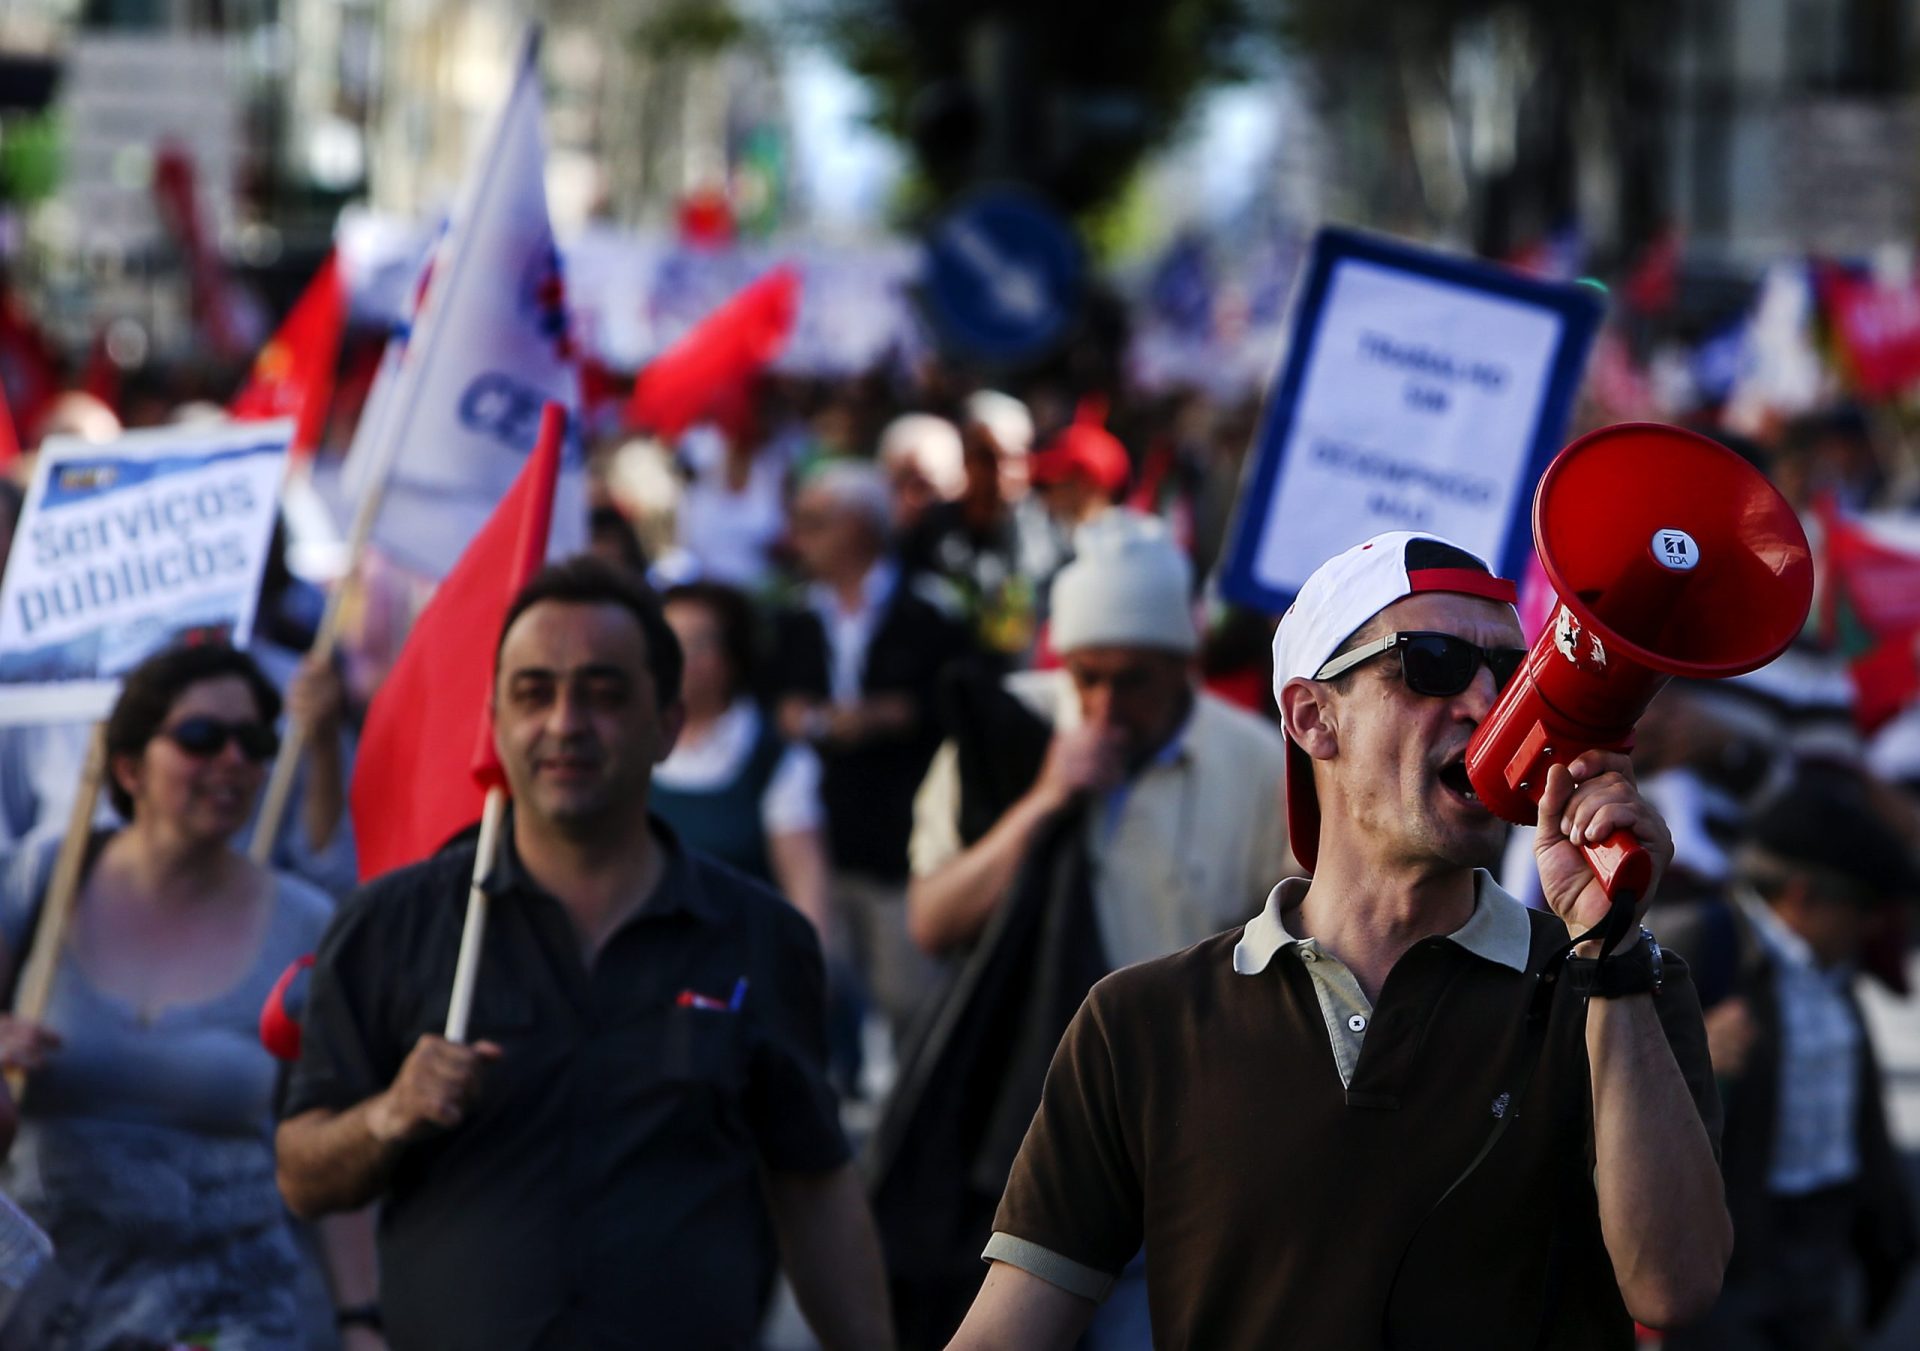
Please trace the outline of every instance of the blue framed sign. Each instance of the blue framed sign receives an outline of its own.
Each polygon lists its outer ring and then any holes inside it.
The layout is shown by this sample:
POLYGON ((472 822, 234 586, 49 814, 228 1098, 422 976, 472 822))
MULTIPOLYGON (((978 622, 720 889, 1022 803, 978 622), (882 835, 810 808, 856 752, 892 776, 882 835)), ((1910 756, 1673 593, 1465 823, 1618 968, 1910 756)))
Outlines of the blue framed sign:
POLYGON ((1404 529, 1429 531, 1453 540, 1515 579, 1522 575, 1529 549, 1531 491, 1561 441, 1605 302, 1594 287, 1541 281, 1499 267, 1344 229, 1320 231, 1303 276, 1288 350, 1243 486, 1219 587, 1227 599, 1278 615, 1319 563, 1376 533, 1404 529))

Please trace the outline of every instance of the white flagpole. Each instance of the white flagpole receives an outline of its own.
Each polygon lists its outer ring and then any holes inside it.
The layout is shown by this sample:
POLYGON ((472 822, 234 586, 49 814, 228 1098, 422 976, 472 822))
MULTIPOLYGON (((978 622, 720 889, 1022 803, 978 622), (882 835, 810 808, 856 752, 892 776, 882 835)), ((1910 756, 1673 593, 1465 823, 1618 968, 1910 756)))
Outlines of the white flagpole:
POLYGON ((481 885, 493 868, 500 850, 500 835, 508 799, 504 787, 494 786, 489 789, 485 801, 461 942, 457 959, 444 1039, 455 1044, 464 1044, 467 1038, 487 918, 488 898, 481 885))

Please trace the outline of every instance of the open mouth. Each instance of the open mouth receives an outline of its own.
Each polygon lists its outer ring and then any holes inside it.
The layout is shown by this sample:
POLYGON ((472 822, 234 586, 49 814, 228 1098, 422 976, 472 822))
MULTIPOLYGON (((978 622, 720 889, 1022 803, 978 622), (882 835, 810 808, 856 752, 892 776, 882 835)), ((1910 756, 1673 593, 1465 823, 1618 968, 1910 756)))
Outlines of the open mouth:
POLYGON ((1441 784, 1451 792, 1467 801, 1479 805, 1479 800, 1467 773, 1463 752, 1445 762, 1437 775, 1441 784))

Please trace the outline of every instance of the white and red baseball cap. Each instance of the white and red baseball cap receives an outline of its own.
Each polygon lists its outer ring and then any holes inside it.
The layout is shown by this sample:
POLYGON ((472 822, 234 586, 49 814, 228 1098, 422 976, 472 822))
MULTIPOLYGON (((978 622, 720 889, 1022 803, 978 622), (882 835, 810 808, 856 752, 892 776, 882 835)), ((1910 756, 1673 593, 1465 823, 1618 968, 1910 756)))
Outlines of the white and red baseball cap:
MULTIPOLYGON (((1442 537, 1414 532, 1382 533, 1326 561, 1309 576, 1283 617, 1275 635, 1273 685, 1276 703, 1289 680, 1314 678, 1345 641, 1383 608, 1407 596, 1430 591, 1463 594, 1512 605, 1517 599, 1515 583, 1495 576, 1479 557, 1442 537)), ((1292 851, 1310 873, 1317 858, 1320 816, 1308 754, 1289 738, 1287 769, 1288 824, 1292 851)))

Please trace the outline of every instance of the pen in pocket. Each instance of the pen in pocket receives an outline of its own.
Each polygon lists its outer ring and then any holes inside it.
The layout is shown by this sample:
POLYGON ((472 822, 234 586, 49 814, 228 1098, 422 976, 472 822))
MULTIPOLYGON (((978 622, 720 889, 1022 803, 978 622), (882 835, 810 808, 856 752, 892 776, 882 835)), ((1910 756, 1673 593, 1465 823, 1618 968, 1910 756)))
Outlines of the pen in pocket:
POLYGON ((701 994, 691 989, 683 989, 676 998, 675 1003, 677 1007, 736 1013, 742 1008, 749 985, 748 979, 744 975, 736 981, 730 997, 726 1001, 710 996, 701 994))

